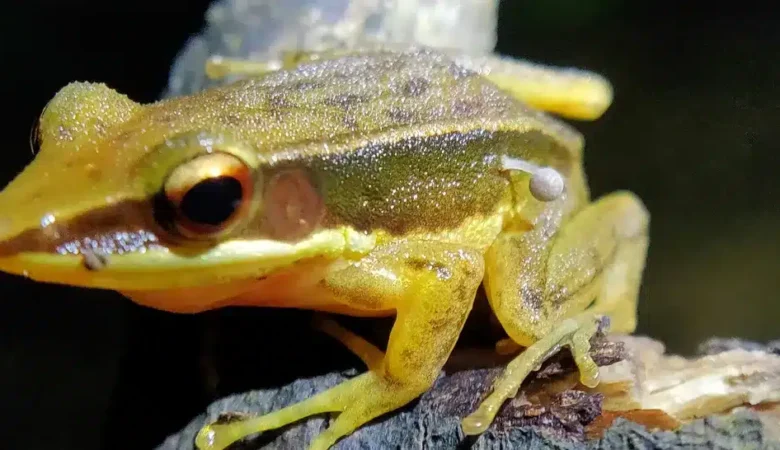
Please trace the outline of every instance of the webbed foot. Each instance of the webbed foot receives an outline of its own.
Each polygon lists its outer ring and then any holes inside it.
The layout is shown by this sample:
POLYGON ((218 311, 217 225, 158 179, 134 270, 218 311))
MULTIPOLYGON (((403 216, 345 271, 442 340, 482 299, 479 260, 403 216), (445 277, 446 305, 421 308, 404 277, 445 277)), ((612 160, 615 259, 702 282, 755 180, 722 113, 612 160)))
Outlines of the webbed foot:
POLYGON ((598 367, 589 354, 590 348, 590 340, 599 330, 600 316, 585 314, 581 316, 564 320, 546 336, 530 346, 509 363, 500 377, 495 381, 492 392, 479 406, 476 410, 462 421, 462 430, 467 435, 474 435, 482 433, 489 427, 503 403, 516 395, 519 388, 528 375, 535 370, 548 358, 565 346, 569 347, 580 373, 580 382, 587 387, 595 387, 599 381, 599 372, 598 367))
POLYGON ((202 428, 195 439, 196 447, 201 450, 222 450, 240 439, 266 431, 279 428, 310 416, 327 412, 339 412, 338 416, 331 424, 329 428, 316 437, 309 446, 309 450, 326 450, 342 437, 347 435, 374 418, 404 405, 416 397, 427 388, 390 381, 374 372, 368 372, 303 401, 274 412, 257 417, 241 418, 227 422, 215 422, 202 428))

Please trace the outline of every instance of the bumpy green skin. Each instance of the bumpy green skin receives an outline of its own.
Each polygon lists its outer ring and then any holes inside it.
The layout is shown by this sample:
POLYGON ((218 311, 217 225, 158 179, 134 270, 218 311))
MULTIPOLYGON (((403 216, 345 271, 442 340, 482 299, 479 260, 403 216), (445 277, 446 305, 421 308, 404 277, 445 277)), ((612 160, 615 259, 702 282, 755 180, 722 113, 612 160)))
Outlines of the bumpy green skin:
MULTIPOLYGON (((204 245, 187 247, 173 240, 160 243, 165 251, 108 256, 110 262, 97 270, 76 266, 78 258, 28 256, 42 262, 37 279, 119 289, 141 304, 183 313, 231 305, 303 307, 358 315, 399 313, 381 365, 368 364, 370 371, 297 405, 242 424, 213 424, 199 433, 199 447, 223 449, 237 437, 280 427, 321 411, 341 411, 336 423, 312 442, 311 449, 326 449, 371 419, 408 403, 431 385, 455 344, 482 281, 495 314, 513 341, 529 349, 514 359, 489 396, 464 422, 463 431, 472 435, 482 432, 500 406, 516 392, 525 376, 559 346, 570 346, 585 386, 595 386, 599 369, 588 355, 590 335, 597 332, 599 313, 615 314, 617 330, 632 330, 636 295, 646 247, 646 211, 632 195, 616 195, 589 206, 581 159, 582 138, 562 123, 530 109, 486 79, 432 50, 412 50, 348 54, 308 63, 191 96, 145 105, 131 104, 106 88, 80 84, 65 89, 53 100, 42 121, 42 149, 35 161, 3 196, 8 203, 25 203, 34 178, 52 168, 79 162, 94 179, 70 188, 80 205, 72 214, 57 214, 57 226, 66 229, 99 209, 107 220, 91 221, 83 239, 122 236, 123 214, 143 203, 147 211, 133 210, 142 222, 135 231, 155 233, 160 227, 155 202, 165 185, 165 202, 171 203, 167 180, 173 168, 189 167, 194 155, 216 150, 231 153, 245 162, 240 169, 259 175, 242 177, 254 188, 244 220, 204 245), (505 156, 556 169, 566 179, 566 193, 551 201, 541 203, 529 193, 529 173, 504 167, 505 156), (303 223, 307 232, 296 245, 280 245, 289 230, 303 223), (118 106, 131 117, 114 114, 115 121, 103 122, 101 112, 118 106), (315 227, 295 215, 310 206, 314 213, 315 227), (590 303, 593 295, 599 296, 592 311, 573 317, 590 303), (312 202, 308 182, 313 180, 317 198, 312 202), (329 258, 347 256, 358 260, 331 262, 329 258), (293 267, 293 262, 307 260, 312 265, 293 267), (297 178, 286 183, 290 167, 297 178), (95 190, 95 179, 106 184, 95 190)), ((26 272, 24 256, 16 261, 10 253, 7 268, 26 272)), ((33 208, 22 224, 34 224, 43 212, 33 208)), ((57 234, 43 226, 37 239, 57 234)), ((69 197, 54 206, 75 202, 69 197)))
POLYGON ((457 227, 464 220, 476 214, 489 215, 500 200, 507 183, 505 178, 500 175, 499 161, 494 152, 498 139, 489 133, 477 132, 467 134, 455 133, 430 137, 413 138, 382 146, 371 145, 343 155, 331 155, 315 158, 311 164, 322 183, 322 191, 332 220, 345 223, 367 233, 382 228, 395 236, 417 232, 447 230, 457 227))
MULTIPOLYGON (((501 171, 501 155, 509 155, 558 169, 571 182, 571 193, 579 194, 584 188, 580 175, 582 136, 562 122, 525 106, 484 78, 430 49, 360 53, 317 61, 183 97, 166 99, 149 105, 139 105, 104 86, 78 83, 67 86, 51 101, 41 119, 41 150, 34 162, 3 192, 8 204, 30 206, 16 211, 17 224, 34 224, 0 245, 3 255, 33 250, 78 252, 84 242, 108 254, 144 251, 166 237, 155 221, 154 195, 160 190, 170 168, 190 157, 194 147, 177 148, 171 141, 192 134, 239 144, 249 151, 260 172, 270 176, 286 167, 302 168, 309 173, 324 201, 325 211, 320 228, 352 226, 360 230, 403 236, 454 230, 466 220, 501 215, 497 210, 508 193, 509 177, 501 171), (59 237, 45 236, 38 223, 44 211, 57 215, 59 237), (51 167, 67 167, 70 172, 52 173, 51 167), (40 190, 53 190, 42 197, 40 190)), ((259 214, 243 226, 220 238, 275 238, 268 235, 263 214, 259 214)), ((516 172, 512 179, 527 176, 516 172)))
POLYGON ((464 69, 429 49, 403 52, 383 52, 354 55, 304 64, 290 71, 281 71, 181 99, 162 102, 144 113, 135 129, 140 131, 164 122, 169 135, 195 130, 213 130, 255 147, 269 168, 288 166, 302 167, 311 170, 322 191, 330 223, 352 225, 359 229, 375 231, 384 228, 394 235, 416 230, 435 230, 455 227, 466 218, 492 211, 507 187, 507 180, 500 172, 500 155, 508 154, 555 167, 567 176, 579 157, 581 138, 574 130, 540 113, 532 111, 477 74, 464 69))

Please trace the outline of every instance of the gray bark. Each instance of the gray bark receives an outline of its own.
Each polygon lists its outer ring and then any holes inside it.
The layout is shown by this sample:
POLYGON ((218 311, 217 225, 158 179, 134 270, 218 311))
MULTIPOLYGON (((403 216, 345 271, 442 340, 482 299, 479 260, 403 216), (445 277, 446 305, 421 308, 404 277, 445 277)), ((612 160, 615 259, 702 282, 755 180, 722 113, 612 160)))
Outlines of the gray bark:
MULTIPOLYGON (((570 389, 555 395, 544 406, 524 401, 522 394, 504 407, 489 430, 475 439, 465 437, 460 430, 460 420, 474 409, 502 368, 497 367, 461 371, 441 376, 433 387, 417 401, 398 411, 386 415, 361 428, 334 446, 338 450, 403 449, 611 449, 780 449, 780 445, 769 437, 764 424, 757 413, 748 410, 692 421, 676 431, 650 431, 641 425, 618 418, 601 437, 588 439, 587 427, 601 412, 603 395, 570 389)), ((307 398, 355 375, 356 370, 297 380, 281 388, 254 391, 227 397, 216 402, 179 432, 169 437, 157 450, 192 450, 194 437, 200 428, 225 413, 264 414, 307 398)), ((329 425, 330 417, 317 416, 275 431, 266 433, 235 444, 231 449, 251 449, 276 450, 301 449, 329 425)), ((561 356, 556 356, 539 371, 532 383, 545 383, 548 378, 560 377, 573 369, 569 356, 562 352, 561 356)), ((625 356, 621 344, 594 340, 592 354, 600 365, 607 365, 625 356)), ((705 354, 739 348, 741 341, 711 341, 701 347, 705 354)), ((774 349, 746 343, 751 348, 768 350, 772 354, 774 349)))

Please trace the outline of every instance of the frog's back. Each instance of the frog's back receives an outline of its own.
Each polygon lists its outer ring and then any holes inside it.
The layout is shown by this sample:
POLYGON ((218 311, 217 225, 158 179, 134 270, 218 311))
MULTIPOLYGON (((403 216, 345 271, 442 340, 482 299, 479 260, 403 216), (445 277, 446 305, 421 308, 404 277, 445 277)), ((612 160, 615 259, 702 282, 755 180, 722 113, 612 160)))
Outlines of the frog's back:
POLYGON ((580 135, 563 123, 527 107, 477 73, 466 69, 438 52, 419 50, 358 53, 305 63, 292 70, 283 70, 186 97, 166 100, 148 107, 135 118, 134 130, 143 130, 147 142, 182 132, 210 130, 230 133, 232 137, 255 147, 260 157, 273 164, 301 164, 311 169, 327 205, 328 224, 346 224, 365 231, 385 230, 392 234, 408 236, 414 233, 451 233, 473 235, 472 231, 461 231, 471 221, 484 224, 488 217, 497 217, 507 194, 507 179, 501 172, 501 155, 506 154, 554 167, 566 175, 579 164, 580 135))
POLYGON ((446 56, 428 49, 415 49, 407 51, 378 51, 348 55, 306 63, 292 70, 273 72, 263 77, 250 79, 188 97, 161 102, 148 110, 145 118, 151 125, 164 123, 170 132, 171 127, 219 127, 232 130, 242 139, 253 141, 261 152, 273 153, 292 144, 327 142, 334 145, 338 140, 373 139, 383 133, 403 131, 411 135, 430 135, 456 131, 473 131, 478 128, 514 131, 531 128, 544 130, 570 151, 579 152, 580 138, 575 131, 550 118, 523 105, 478 74, 457 64, 446 56), (186 118, 178 124, 176 117, 186 118))

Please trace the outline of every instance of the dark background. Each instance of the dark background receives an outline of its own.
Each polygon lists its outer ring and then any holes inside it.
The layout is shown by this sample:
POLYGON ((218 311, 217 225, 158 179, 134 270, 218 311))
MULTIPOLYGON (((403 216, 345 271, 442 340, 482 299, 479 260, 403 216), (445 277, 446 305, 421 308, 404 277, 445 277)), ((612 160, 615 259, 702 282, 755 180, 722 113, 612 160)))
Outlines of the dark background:
MULTIPOLYGON (((641 302, 639 331, 664 340, 672 351, 690 353, 706 336, 740 336, 761 341, 777 337, 780 314, 780 221, 778 163, 780 104, 780 16, 743 2, 728 2, 730 9, 714 7, 714 2, 652 3, 621 1, 548 0, 541 2, 506 1, 501 9, 498 51, 551 64, 579 66, 602 72, 615 84, 615 104, 599 122, 576 125, 587 134, 586 167, 595 196, 624 187, 642 196, 652 214, 651 243, 641 302)), ((0 278, 0 447, 12 449, 150 449, 195 414, 208 402, 201 365, 205 317, 167 314, 137 307, 116 294, 37 284, 6 275, 0 278)), ((171 61, 190 34, 200 30, 207 0, 113 2, 92 0, 38 1, 16 2, 2 13, 2 100, 7 117, 3 122, 2 183, 8 182, 30 159, 28 131, 41 109, 60 87, 74 80, 102 81, 138 101, 152 101, 163 91, 171 61)), ((310 331, 301 313, 281 311, 246 312, 231 310, 211 318, 227 323, 228 349, 255 368, 245 373, 232 366, 235 389, 282 382, 345 358, 343 350, 310 331), (300 329, 279 324, 300 318, 300 329), (287 368, 302 358, 308 362, 295 370, 287 368)))

